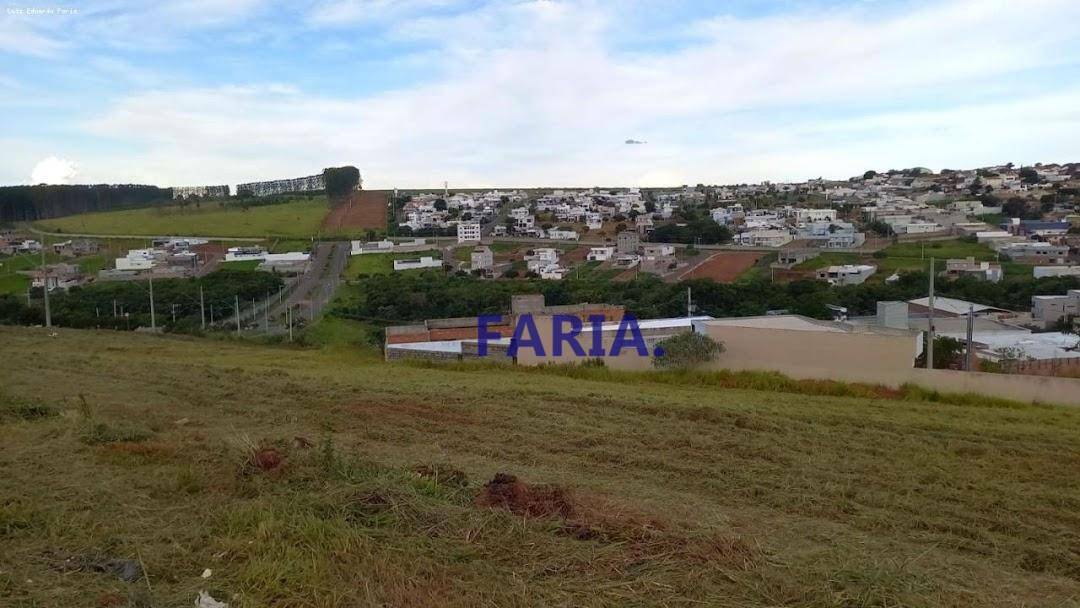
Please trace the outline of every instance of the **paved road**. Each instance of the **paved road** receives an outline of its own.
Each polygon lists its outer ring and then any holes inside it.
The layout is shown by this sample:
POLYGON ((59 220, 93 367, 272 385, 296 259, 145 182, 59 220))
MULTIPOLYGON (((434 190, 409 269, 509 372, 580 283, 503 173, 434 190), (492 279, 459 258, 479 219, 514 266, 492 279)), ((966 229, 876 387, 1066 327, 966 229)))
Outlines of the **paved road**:
POLYGON ((308 271, 301 276, 286 301, 271 308, 270 315, 276 319, 283 316, 286 307, 291 306, 297 317, 309 321, 317 317, 332 298, 340 282, 349 258, 350 244, 346 242, 321 242, 316 245, 308 271))

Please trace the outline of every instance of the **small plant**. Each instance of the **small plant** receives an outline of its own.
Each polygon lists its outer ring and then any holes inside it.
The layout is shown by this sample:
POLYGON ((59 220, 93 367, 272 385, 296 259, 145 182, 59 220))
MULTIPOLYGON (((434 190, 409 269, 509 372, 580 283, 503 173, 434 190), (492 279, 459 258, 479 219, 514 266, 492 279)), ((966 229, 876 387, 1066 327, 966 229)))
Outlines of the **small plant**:
POLYGON ((325 474, 329 476, 335 471, 337 462, 336 452, 332 434, 327 432, 324 436, 320 446, 320 464, 325 474))

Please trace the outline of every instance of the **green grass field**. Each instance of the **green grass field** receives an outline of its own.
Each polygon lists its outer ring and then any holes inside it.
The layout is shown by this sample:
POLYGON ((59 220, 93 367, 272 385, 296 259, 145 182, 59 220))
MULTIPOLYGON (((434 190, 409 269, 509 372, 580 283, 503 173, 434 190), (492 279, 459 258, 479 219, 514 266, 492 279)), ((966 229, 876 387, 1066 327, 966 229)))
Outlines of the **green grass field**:
POLYGON ((393 272, 393 261, 399 259, 408 259, 429 256, 438 258, 442 254, 437 250, 430 251, 399 253, 382 253, 355 255, 350 257, 345 273, 346 278, 353 279, 365 274, 385 274, 393 272))
POLYGON ((1080 409, 947 403, 735 389, 682 383, 677 376, 625 376, 582 371, 578 380, 558 371, 398 365, 343 349, 307 349, 105 332, 0 328, 6 361, 0 372, 0 602, 12 606, 190 606, 201 589, 237 608, 371 606, 718 606, 912 607, 1070 606, 1080 597, 1080 485, 1080 409), (147 577, 126 583, 108 570, 108 559, 140 562, 147 577), (532 488, 505 485, 484 488, 497 472, 515 475, 532 488))
POLYGON ((38 222, 42 229, 67 233, 132 235, 169 235, 227 237, 258 237, 275 236, 301 238, 317 233, 329 207, 325 197, 317 197, 312 200, 302 199, 262 206, 254 206, 244 210, 235 205, 222 208, 215 204, 205 204, 201 208, 173 206, 135 209, 76 215, 38 222))

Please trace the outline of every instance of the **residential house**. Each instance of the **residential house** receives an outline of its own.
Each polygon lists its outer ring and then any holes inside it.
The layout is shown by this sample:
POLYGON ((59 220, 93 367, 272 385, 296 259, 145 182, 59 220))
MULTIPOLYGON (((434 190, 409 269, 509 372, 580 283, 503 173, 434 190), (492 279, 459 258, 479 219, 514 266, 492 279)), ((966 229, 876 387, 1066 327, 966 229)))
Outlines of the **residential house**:
POLYGON ((785 229, 757 229, 745 231, 734 236, 734 243, 738 245, 752 247, 770 247, 774 248, 781 247, 792 241, 793 237, 790 231, 785 229))
POLYGON ((818 271, 818 279, 823 280, 834 286, 855 285, 863 283, 876 272, 876 267, 871 265, 836 265, 823 268, 818 271))
POLYGON ((951 278, 958 278, 962 276, 972 276, 995 283, 1000 282, 1003 277, 1003 273, 1000 264, 987 261, 976 261, 974 257, 968 257, 965 259, 951 259, 947 260, 946 265, 945 275, 951 278))
POLYGON ((1069 290, 1065 295, 1037 295, 1032 297, 1032 317, 1035 322, 1048 329, 1056 326, 1064 319, 1080 317, 1080 290, 1069 290))
POLYGON ((587 257, 587 261, 596 261, 601 262, 610 260, 615 254, 616 248, 605 246, 603 247, 591 247, 587 257))
POLYGON ((1004 243, 994 247, 998 252, 1017 262, 1039 265, 1063 265, 1068 263, 1070 248, 1064 245, 1054 245, 1049 243, 1032 241, 1004 243))

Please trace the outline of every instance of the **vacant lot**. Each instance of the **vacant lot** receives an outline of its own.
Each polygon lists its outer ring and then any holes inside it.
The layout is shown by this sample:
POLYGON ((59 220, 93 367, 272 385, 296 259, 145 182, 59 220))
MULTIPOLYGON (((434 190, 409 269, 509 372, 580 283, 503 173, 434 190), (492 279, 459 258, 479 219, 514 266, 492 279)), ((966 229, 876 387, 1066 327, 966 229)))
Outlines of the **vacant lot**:
MULTIPOLYGON (((973 257, 977 260, 993 261, 998 258, 997 253, 985 245, 957 239, 948 241, 916 242, 894 244, 883 250, 877 257, 858 253, 828 251, 796 266, 797 270, 815 270, 832 265, 855 264, 869 264, 877 266, 878 272, 870 281, 881 281, 895 272, 912 272, 929 270, 931 256, 935 259, 935 267, 940 272, 945 270, 947 260, 973 257)), ((1014 263, 1002 260, 1001 263, 1006 277, 1032 277, 1032 266, 1014 263)))
POLYGON ((307 237, 318 232, 328 209, 325 197, 315 197, 310 200, 302 198, 274 204, 244 208, 233 202, 224 208, 215 203, 204 203, 198 209, 194 205, 157 207, 96 213, 90 213, 43 221, 38 224, 44 229, 72 233, 158 236, 167 235, 224 237, 307 237))
POLYGON ((424 257, 431 257, 440 258, 442 254, 437 250, 428 251, 366 254, 351 256, 348 262, 345 273, 346 278, 353 279, 365 274, 384 274, 393 272, 393 261, 401 259, 414 259, 424 257))
POLYGON ((344 235, 363 234, 367 229, 386 230, 387 214, 388 192, 384 191, 362 191, 351 196, 339 203, 334 203, 323 221, 323 228, 327 233, 344 235))
POLYGON ((551 373, 491 370, 456 371, 389 364, 342 350, 301 350, 202 340, 61 330, 51 339, 42 329, 0 329, 7 361, 0 371, 0 604, 18 606, 191 605, 200 589, 235 606, 627 605, 830 606, 1065 606, 1080 596, 1080 410, 1039 407, 991 407, 719 389, 648 381, 576 380, 551 373), (119 577, 131 564, 148 574, 127 583, 119 577))
POLYGON ((741 275, 755 264, 765 254, 761 252, 718 252, 708 257, 704 262, 684 273, 680 278, 687 279, 707 278, 722 283, 732 283, 741 275))

